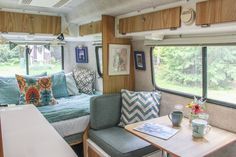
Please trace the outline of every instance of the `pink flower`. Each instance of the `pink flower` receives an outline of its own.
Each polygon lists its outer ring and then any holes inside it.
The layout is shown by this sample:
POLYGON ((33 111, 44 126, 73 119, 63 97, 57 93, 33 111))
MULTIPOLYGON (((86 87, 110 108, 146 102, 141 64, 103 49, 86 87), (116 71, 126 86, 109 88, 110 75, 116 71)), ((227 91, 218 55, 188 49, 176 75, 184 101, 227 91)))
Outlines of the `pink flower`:
POLYGON ((200 105, 199 104, 195 104, 194 106, 193 104, 192 110, 194 114, 198 114, 203 112, 203 111, 200 105))

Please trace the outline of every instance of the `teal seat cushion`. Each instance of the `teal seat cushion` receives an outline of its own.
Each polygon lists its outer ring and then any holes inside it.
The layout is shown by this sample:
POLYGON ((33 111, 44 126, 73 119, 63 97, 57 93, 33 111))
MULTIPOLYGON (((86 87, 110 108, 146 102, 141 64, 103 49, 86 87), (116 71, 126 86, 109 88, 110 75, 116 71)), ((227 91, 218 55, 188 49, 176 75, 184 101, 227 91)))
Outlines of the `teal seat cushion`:
POLYGON ((69 95, 67 90, 66 79, 65 73, 62 71, 63 72, 59 72, 52 75, 53 85, 52 84, 53 95, 55 98, 68 97, 69 95))
POLYGON ((122 128, 118 127, 114 127, 110 128, 101 130, 96 130, 90 129, 89 132, 89 138, 101 148, 108 154, 112 157, 141 157, 145 155, 149 154, 155 151, 157 151, 158 150, 147 142, 139 138, 128 132, 122 128))
MULTIPOLYGON (((17 82, 15 77, 0 77, 0 105, 3 104, 19 104, 19 100, 20 94, 17 82)), ((45 73, 43 73, 39 75, 31 76, 34 77, 38 77, 45 76, 47 75, 46 71, 45 73)))
POLYGON ((95 130, 103 129, 111 127, 117 126, 120 120, 121 104, 121 98, 120 94, 113 94, 109 95, 104 95, 92 98, 90 102, 90 112, 91 110, 90 119, 90 127, 95 130))

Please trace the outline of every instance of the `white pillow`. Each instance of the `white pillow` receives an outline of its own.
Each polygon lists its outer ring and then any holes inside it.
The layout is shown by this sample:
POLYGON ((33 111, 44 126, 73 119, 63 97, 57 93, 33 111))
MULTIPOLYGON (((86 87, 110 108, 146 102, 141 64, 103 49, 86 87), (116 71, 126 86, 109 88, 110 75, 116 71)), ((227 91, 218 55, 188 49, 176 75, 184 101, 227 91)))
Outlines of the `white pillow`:
POLYGON ((66 74, 65 73, 66 79, 67 88, 68 94, 71 96, 80 94, 79 93, 78 88, 77 88, 75 80, 73 76, 73 73, 71 72, 66 74))

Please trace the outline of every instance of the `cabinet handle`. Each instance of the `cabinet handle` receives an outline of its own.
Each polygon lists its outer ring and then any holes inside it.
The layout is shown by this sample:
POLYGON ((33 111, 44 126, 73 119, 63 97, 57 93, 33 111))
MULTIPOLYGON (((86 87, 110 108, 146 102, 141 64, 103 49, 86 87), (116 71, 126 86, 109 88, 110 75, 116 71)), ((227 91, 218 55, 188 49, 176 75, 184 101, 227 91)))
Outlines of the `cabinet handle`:
POLYGON ((142 21, 145 22, 146 20, 146 18, 144 17, 142 17, 142 21))

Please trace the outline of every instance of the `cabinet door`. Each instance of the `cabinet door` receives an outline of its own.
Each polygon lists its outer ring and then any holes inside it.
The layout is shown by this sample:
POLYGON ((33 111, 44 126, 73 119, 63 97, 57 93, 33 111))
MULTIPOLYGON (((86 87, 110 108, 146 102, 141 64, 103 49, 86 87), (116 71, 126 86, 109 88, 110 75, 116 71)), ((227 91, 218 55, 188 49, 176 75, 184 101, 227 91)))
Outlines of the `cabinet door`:
POLYGON ((146 15, 137 15, 139 16, 127 17, 129 18, 120 19, 119 24, 120 22, 119 26, 120 28, 119 27, 119 32, 122 34, 133 32, 140 32, 145 30, 144 26, 147 18, 146 15))
POLYGON ((0 31, 3 32, 23 32, 27 33, 29 29, 29 22, 30 24, 29 18, 29 14, 12 13, 8 12, 0 12, 0 31))
POLYGON ((180 21, 180 17, 181 7, 175 7, 177 8, 173 8, 155 12, 149 13, 131 17, 125 18, 119 20, 119 32, 122 34, 134 32, 148 31, 155 30, 163 29, 176 28, 180 27, 181 23, 180 21))
POLYGON ((61 33, 61 21, 60 17, 52 16, 35 15, 31 15, 31 29, 33 29, 32 32, 37 33, 48 34, 52 34, 57 35, 61 33))
POLYGON ((196 25, 212 24, 228 22, 236 21, 236 5, 235 0, 209 0, 203 2, 197 3, 196 12, 196 25))
POLYGON ((95 21, 97 22, 93 22, 88 24, 80 25, 79 30, 81 36, 93 34, 101 33, 101 21, 95 21))
POLYGON ((19 13, 7 12, 2 12, 4 11, 0 12, 0 31, 3 32, 13 32, 32 33, 52 34, 54 34, 55 35, 61 33, 61 17, 55 16, 40 15, 28 14, 19 13))

